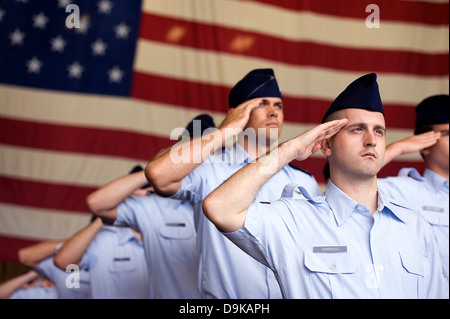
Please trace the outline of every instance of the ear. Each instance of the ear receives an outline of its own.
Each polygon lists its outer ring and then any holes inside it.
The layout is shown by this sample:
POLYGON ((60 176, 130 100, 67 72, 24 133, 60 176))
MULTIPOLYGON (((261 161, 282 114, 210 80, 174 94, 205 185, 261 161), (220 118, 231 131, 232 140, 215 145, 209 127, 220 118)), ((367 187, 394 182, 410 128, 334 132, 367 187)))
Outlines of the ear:
POLYGON ((421 156, 428 156, 430 153, 430 148, 426 148, 424 149, 423 149, 419 152, 423 155, 421 156))
POLYGON ((323 154, 327 157, 329 157, 331 154, 331 139, 325 139, 320 142, 321 146, 321 150, 323 154))

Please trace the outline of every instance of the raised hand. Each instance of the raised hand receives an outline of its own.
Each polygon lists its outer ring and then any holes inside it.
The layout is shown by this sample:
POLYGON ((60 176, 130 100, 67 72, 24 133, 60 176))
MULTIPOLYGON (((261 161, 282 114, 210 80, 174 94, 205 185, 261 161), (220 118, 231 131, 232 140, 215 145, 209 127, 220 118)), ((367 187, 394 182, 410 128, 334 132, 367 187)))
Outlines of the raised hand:
MULTIPOLYGON (((236 135, 240 133, 243 129, 249 120, 251 111, 255 108, 259 106, 262 101, 261 97, 255 99, 249 100, 241 104, 235 108, 231 108, 228 112, 226 117, 219 126, 218 128, 229 135, 236 135)), ((228 139, 233 136, 227 136, 228 139)))
POLYGON ((348 122, 347 118, 338 120, 327 122, 317 126, 309 130, 298 136, 290 141, 290 147, 292 147, 292 152, 293 159, 300 161, 304 160, 316 152, 321 148, 320 142, 331 137, 341 130, 348 122))

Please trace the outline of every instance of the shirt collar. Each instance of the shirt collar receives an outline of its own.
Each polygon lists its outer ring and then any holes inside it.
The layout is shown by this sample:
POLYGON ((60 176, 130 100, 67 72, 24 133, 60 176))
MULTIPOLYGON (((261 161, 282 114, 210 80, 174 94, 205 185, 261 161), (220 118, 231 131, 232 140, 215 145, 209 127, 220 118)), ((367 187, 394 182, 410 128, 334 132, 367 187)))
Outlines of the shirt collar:
POLYGON ((424 173, 424 178, 431 186, 435 192, 438 192, 441 188, 442 187, 446 188, 448 192, 449 186, 449 181, 447 180, 443 177, 431 170, 427 168, 424 173))
POLYGON ((337 222, 338 226, 340 226, 346 222, 358 204, 359 203, 352 199, 330 181, 329 182, 325 190, 324 194, 325 198, 331 209, 337 222))
POLYGON ((139 244, 140 242, 135 236, 131 229, 127 227, 121 227, 113 226, 103 225, 103 230, 111 231, 116 233, 118 238, 118 244, 121 245, 125 244, 129 241, 136 240, 139 244))
MULTIPOLYGON (((337 222, 338 226, 342 226, 349 218, 353 212, 357 212, 360 208, 365 207, 367 210, 367 206, 359 203, 351 198, 336 186, 330 181, 328 184, 324 193, 325 198, 331 209, 337 222)), ((380 211, 387 210, 393 214, 399 219, 403 222, 406 222, 407 216, 399 209, 395 208, 396 204, 392 203, 382 192, 378 192, 378 205, 377 210, 380 211)))
POLYGON ((403 177, 411 177, 419 181, 423 181, 425 180, 415 168, 402 168, 399 173, 398 176, 403 177))

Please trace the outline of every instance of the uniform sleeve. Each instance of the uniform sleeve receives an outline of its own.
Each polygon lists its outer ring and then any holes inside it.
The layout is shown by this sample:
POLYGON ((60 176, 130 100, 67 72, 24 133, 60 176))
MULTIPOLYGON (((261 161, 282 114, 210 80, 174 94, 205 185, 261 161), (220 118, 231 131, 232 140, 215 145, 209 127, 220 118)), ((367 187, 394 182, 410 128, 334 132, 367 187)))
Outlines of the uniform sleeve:
POLYGON ((53 256, 51 256, 41 261, 38 266, 33 269, 34 270, 42 276, 50 280, 50 281, 54 281, 55 280, 54 276, 55 272, 55 268, 56 269, 60 270, 53 264, 53 256))
POLYGON ((296 245, 292 233, 294 225, 288 221, 291 215, 289 209, 283 201, 279 201, 268 204, 264 203, 254 203, 249 207, 244 227, 242 229, 229 233, 224 233, 224 235, 245 252, 266 266, 274 270, 280 267, 289 260, 292 250, 296 245))
POLYGON ((203 165, 200 165, 184 178, 183 178, 181 182, 181 186, 177 193, 176 193, 169 198, 180 200, 186 200, 194 204, 203 201, 202 192, 203 184, 202 174, 206 174, 205 169, 204 171, 203 165))
MULTIPOLYGON (((136 215, 142 213, 149 213, 151 212, 142 211, 143 206, 141 202, 138 198, 134 196, 130 196, 123 201, 117 208, 117 217, 113 224, 115 226, 123 226, 132 228, 139 231, 139 225, 138 220, 136 215)), ((142 200, 146 199, 142 196, 142 200)))
POLYGON ((425 290, 426 294, 425 298, 430 299, 449 299, 449 284, 448 279, 444 276, 442 268, 442 263, 436 241, 432 231, 431 227, 426 220, 419 216, 421 220, 422 226, 425 228, 426 248, 427 263, 425 268, 426 272, 425 285, 425 290))

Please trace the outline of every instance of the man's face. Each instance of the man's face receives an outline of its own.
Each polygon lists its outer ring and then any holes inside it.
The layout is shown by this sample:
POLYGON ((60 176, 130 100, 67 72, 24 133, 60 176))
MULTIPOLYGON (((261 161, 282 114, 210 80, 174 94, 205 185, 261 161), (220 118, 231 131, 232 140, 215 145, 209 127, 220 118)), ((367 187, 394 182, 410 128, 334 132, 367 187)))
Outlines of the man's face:
POLYGON ((283 103, 281 98, 275 97, 265 97, 261 98, 261 102, 259 106, 252 110, 249 120, 244 130, 248 128, 253 128, 257 133, 259 129, 265 129, 266 135, 268 138, 270 135, 270 129, 277 129, 278 133, 277 138, 280 136, 284 119, 283 108, 283 103))
POLYGON ((449 124, 437 124, 432 126, 435 132, 441 132, 441 136, 435 144, 429 148, 424 151, 425 156, 427 164, 427 167, 436 171, 447 171, 448 173, 449 167, 449 124))
POLYGON ((333 165, 333 171, 343 174, 351 178, 370 178, 375 176, 381 168, 383 163, 385 151, 385 122, 383 114, 379 112, 375 112, 358 109, 345 109, 340 111, 339 118, 348 118, 348 123, 338 133, 329 140, 330 146, 330 165, 333 165))

